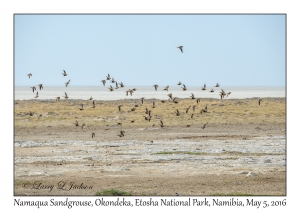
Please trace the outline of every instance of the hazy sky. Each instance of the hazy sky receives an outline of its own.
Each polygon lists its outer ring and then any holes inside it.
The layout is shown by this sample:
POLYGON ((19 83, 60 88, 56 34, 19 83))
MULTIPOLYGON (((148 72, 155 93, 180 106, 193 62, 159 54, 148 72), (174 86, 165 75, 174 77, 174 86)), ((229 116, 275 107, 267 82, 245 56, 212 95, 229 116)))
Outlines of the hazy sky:
POLYGON ((285 86, 286 15, 280 15, 15 15, 14 21, 15 37, 15 85, 33 86, 38 84, 63 86, 70 78, 70 85, 102 85, 101 80, 106 78, 108 73, 117 81, 129 86, 153 85, 157 83, 161 86, 166 85, 176 85, 179 80, 188 86, 214 85, 217 81, 223 86, 285 86), (63 68, 69 76, 62 77, 63 68), (183 54, 177 47, 183 45, 183 54), (26 76, 29 72, 33 74, 30 79, 26 76))

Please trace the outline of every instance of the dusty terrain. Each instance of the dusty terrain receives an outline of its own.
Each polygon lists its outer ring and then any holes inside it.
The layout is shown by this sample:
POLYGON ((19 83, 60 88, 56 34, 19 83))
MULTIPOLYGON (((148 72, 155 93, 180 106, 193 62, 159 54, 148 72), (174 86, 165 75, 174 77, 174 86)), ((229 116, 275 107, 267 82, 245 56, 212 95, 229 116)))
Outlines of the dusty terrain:
POLYGON ((92 108, 92 101, 66 100, 57 101, 49 100, 41 101, 37 100, 15 101, 15 143, 14 153, 15 195, 93 195, 99 191, 112 188, 129 192, 133 195, 173 195, 177 192, 182 195, 286 195, 286 109, 285 98, 265 98, 260 106, 257 99, 252 99, 229 99, 223 100, 203 99, 197 104, 195 100, 188 99, 180 100, 178 104, 171 102, 162 103, 158 100, 146 100, 143 104, 136 100, 104 101, 95 101, 96 107, 92 108), (144 119, 146 106, 151 112, 152 117, 150 122, 144 119), (124 137, 119 137, 120 129, 125 131, 124 137), (191 107, 186 114, 186 107, 195 106, 195 110, 191 107), (174 113, 177 108, 180 113, 179 117, 174 113), (156 101, 156 108, 152 107, 152 101, 156 101), (159 126, 161 119, 164 123, 164 127, 159 126), (207 106, 207 112, 199 113, 207 106), (119 112, 117 105, 123 104, 119 112), (137 104, 135 111, 130 110, 137 104), (82 103, 85 110, 80 110, 82 103), (74 126, 77 119, 79 126, 74 126), (94 132, 96 137, 91 138, 94 132))

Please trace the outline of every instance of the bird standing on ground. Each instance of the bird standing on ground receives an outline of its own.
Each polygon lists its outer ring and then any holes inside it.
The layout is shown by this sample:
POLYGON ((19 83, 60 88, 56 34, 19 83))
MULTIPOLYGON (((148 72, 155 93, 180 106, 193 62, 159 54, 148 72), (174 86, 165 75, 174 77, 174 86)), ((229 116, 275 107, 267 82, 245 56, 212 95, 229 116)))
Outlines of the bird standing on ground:
POLYGON ((79 126, 79 124, 77 120, 76 121, 76 122, 72 124, 75 124, 75 126, 79 126))
POLYGON ((78 109, 81 110, 81 111, 85 109, 83 109, 83 104, 81 104, 81 108, 78 109))
POLYGON ((82 127, 82 132, 83 130, 83 126, 84 128, 85 124, 84 122, 81 127, 82 127))
POLYGON ((153 108, 155 108, 155 102, 153 101, 152 109, 153 108))
POLYGON ((196 107, 195 105, 192 107, 193 109, 194 112, 196 107))
POLYGON ((92 104, 93 104, 92 108, 95 108, 95 101, 93 101, 92 104))
POLYGON ((259 106, 260 105, 262 104, 260 103, 264 101, 261 99, 259 99, 258 102, 259 106))
POLYGON ((183 46, 179 46, 178 45, 177 49, 178 47, 183 54, 183 48, 182 50, 183 46))
POLYGON ((95 133, 92 133, 92 138, 94 138, 95 137, 95 133))
POLYGON ((121 111, 121 107, 124 105, 118 105, 118 110, 121 111))

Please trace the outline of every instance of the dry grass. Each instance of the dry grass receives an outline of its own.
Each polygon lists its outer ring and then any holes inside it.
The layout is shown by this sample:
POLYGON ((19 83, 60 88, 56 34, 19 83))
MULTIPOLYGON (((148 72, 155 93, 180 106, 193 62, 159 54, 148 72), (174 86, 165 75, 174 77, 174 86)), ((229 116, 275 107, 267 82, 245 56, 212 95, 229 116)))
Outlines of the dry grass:
POLYGON ((189 125, 202 125, 205 123, 227 123, 231 124, 242 123, 286 123, 286 107, 285 98, 264 98, 262 103, 259 107, 257 99, 228 99, 224 100, 210 99, 202 99, 198 105, 195 100, 189 99, 180 99, 178 104, 169 101, 165 103, 156 100, 156 107, 152 108, 152 100, 146 100, 143 105, 140 100, 99 101, 95 101, 96 107, 92 109, 92 101, 86 100, 62 100, 58 102, 50 101, 29 100, 15 101, 15 108, 14 112, 15 116, 15 126, 24 126, 28 127, 37 126, 74 126, 74 122, 78 120, 79 124, 85 123, 88 126, 117 126, 117 123, 122 123, 122 127, 145 126, 159 126, 159 121, 162 120, 165 126, 180 125, 186 126, 189 125), (152 118, 150 122, 145 120, 143 116, 146 116, 145 110, 146 106, 151 112, 152 118), (206 105, 208 106, 207 113, 199 113, 206 105), (130 111, 136 103, 139 104, 135 111, 130 111), (176 108, 180 111, 180 116, 175 115, 176 108), (118 105, 123 105, 120 112, 118 109, 118 105), (188 113, 185 112, 188 106, 191 106, 188 113), (32 117, 28 114, 30 111, 34 113, 32 117), (196 107, 194 112, 192 106, 195 105, 196 107), (80 110, 82 103, 84 110, 80 110), (194 114, 193 118, 190 117, 193 112, 194 114), (136 122, 131 123, 132 119, 136 122), (42 114, 40 118, 37 117, 42 114))

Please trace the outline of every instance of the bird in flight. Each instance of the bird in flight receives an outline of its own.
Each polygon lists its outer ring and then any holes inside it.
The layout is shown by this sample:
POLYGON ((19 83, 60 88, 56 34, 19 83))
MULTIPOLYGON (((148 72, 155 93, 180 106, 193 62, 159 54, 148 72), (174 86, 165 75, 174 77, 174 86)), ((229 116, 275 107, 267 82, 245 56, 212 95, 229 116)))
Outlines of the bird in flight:
POLYGON ((120 137, 124 137, 125 131, 121 130, 120 132, 121 133, 117 135, 120 137))
POLYGON ((110 84, 110 87, 108 89, 111 91, 115 90, 114 89, 110 84))
POLYGON ((182 86, 183 91, 186 91, 187 89, 185 85, 183 83, 183 88, 182 86))
POLYGON ((182 50, 183 46, 178 46, 177 48, 179 48, 183 54, 183 48, 182 50))
POLYGON ((105 87, 106 80, 101 80, 101 81, 105 87))
POLYGON ((158 85, 156 84, 154 85, 152 86, 154 86, 156 91, 157 91, 158 85))
POLYGON ((63 70, 63 74, 62 72, 63 76, 67 76, 67 74, 65 70, 63 70))
POLYGON ((32 77, 32 73, 30 73, 26 75, 29 77, 29 80, 31 75, 32 77))
POLYGON ((35 86, 30 87, 32 88, 33 92, 37 89, 36 88, 35 86))
POLYGON ((195 99, 195 97, 193 93, 191 93, 191 97, 190 95, 191 99, 195 99))
POLYGON ((66 92, 65 91, 65 96, 62 96, 66 99, 68 99, 69 98, 66 92))
POLYGON ((167 86, 162 90, 167 90, 168 91, 169 86, 167 86))
POLYGON ((40 90, 43 89, 43 84, 38 84, 37 87, 38 85, 40 90))
POLYGON ((70 81, 69 79, 69 81, 65 83, 66 87, 69 85, 70 81))
POLYGON ((38 97, 38 92, 36 92, 36 96, 33 98, 38 98, 39 96, 38 97))
POLYGON ((121 81, 119 84, 121 88, 125 86, 124 85, 121 81))
POLYGON ((163 121, 161 119, 160 121, 160 126, 163 127, 164 127, 163 121))

